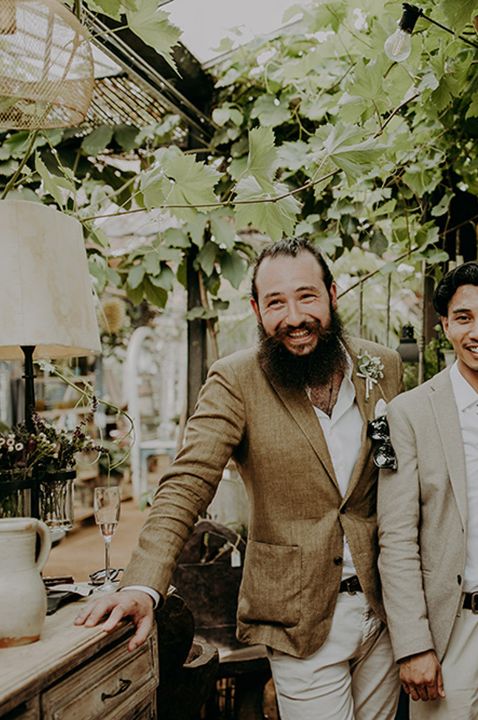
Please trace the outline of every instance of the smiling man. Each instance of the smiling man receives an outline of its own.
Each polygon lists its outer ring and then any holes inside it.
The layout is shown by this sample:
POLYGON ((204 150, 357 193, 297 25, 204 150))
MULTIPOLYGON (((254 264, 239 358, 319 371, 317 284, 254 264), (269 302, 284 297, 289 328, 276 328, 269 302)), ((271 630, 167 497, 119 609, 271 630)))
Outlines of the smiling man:
POLYGON ((198 515, 203 514, 211 501, 227 461, 233 456, 246 487, 250 503, 247 549, 238 606, 238 639, 249 644, 265 644, 268 648, 282 720, 393 720, 398 696, 398 676, 384 619, 376 560, 376 473, 366 429, 379 399, 390 400, 401 388, 401 365, 397 353, 367 341, 346 340, 336 309, 336 285, 322 256, 305 240, 286 240, 270 246, 259 256, 253 274, 251 303, 259 326, 259 346, 220 360, 212 366, 187 429, 185 445, 164 477, 124 578, 122 591, 89 606, 78 618, 78 624, 94 625, 110 613, 104 629, 111 629, 125 615, 131 616, 138 627, 131 648, 143 641, 151 625, 153 597, 164 596, 176 561, 198 515), (367 378, 358 370, 359 352, 367 353, 382 369, 383 377, 367 378))
POLYGON ((456 362, 426 383, 393 401, 387 412, 393 445, 398 459, 398 473, 384 471, 379 484, 379 510, 380 564, 385 602, 395 656, 400 664, 400 677, 405 690, 413 700, 411 717, 444 720, 478 720, 478 495, 478 262, 468 262, 449 272, 438 285, 434 297, 434 305, 441 318, 443 328, 455 351, 456 362))

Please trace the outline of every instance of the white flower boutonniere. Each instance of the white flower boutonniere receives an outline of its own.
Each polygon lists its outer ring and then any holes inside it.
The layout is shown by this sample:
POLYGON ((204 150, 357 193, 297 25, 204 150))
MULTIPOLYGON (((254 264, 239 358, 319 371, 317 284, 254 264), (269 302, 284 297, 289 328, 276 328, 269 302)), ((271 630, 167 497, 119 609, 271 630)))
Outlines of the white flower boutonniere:
POLYGON ((364 379, 366 384, 365 394, 365 398, 367 401, 373 388, 384 376, 383 370, 384 366, 380 357, 376 356, 372 356, 365 352, 360 352, 358 355, 358 371, 357 376, 364 379))

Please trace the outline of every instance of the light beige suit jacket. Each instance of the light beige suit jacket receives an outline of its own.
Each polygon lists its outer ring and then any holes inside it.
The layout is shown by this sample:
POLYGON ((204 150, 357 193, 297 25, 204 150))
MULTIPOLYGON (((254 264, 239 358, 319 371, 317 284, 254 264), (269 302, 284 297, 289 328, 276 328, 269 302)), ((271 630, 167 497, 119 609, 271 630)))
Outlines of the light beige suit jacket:
POLYGON ((465 545, 467 514, 465 460, 457 409, 448 368, 424 384, 396 398, 387 409, 392 441, 398 460, 398 472, 384 471, 380 472, 378 509, 380 552, 379 565, 388 624, 396 659, 434 648, 440 660, 444 655, 461 599, 466 553, 465 545))
POLYGON ((214 494, 228 459, 234 457, 246 487, 250 503, 247 549, 238 606, 238 638, 248 644, 262 643, 296 656, 306 656, 318 649, 328 635, 342 574, 343 536, 345 532, 362 586, 373 607, 383 616, 377 566, 376 488, 377 474, 371 458, 371 444, 366 435, 366 422, 373 418, 376 401, 383 395, 388 402, 398 391, 401 383, 401 364, 397 353, 367 341, 351 341, 354 369, 353 377, 358 405, 364 421, 362 448, 346 496, 342 498, 321 427, 306 393, 287 390, 271 382, 260 367, 255 349, 240 352, 215 363, 201 392, 196 410, 189 422, 184 446, 164 477, 122 583, 150 585, 165 594, 177 559, 199 513, 204 513, 214 494), (381 357, 385 367, 384 378, 365 402, 365 381, 357 376, 356 353, 359 348, 381 357))

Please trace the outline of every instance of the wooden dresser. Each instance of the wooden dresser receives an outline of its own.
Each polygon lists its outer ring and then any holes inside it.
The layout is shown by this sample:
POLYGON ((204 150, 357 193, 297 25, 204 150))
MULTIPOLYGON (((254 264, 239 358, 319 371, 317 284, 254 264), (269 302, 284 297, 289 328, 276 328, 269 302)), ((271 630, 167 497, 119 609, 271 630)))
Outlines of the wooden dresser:
POLYGON ((156 690, 159 679, 156 627, 144 644, 130 654, 127 649, 127 643, 133 632, 133 625, 125 623, 108 635, 97 628, 87 628, 72 625, 81 604, 75 603, 67 606, 47 618, 40 641, 25 646, 0 650, 0 719, 8 720, 152 720, 156 718, 156 690))

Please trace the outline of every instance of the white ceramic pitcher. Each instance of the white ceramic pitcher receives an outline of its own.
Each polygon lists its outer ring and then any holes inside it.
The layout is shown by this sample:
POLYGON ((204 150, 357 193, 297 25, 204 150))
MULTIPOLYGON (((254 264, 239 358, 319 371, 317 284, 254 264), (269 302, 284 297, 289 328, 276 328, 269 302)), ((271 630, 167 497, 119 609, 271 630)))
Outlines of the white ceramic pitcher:
POLYGON ((11 518, 9 519, 0 519, 0 648, 8 647, 33 643, 39 639, 46 615, 47 604, 46 593, 40 572, 46 562, 51 546, 50 530, 43 522, 32 518, 11 518), (36 536, 39 535, 41 542, 38 558, 35 563, 36 536))

